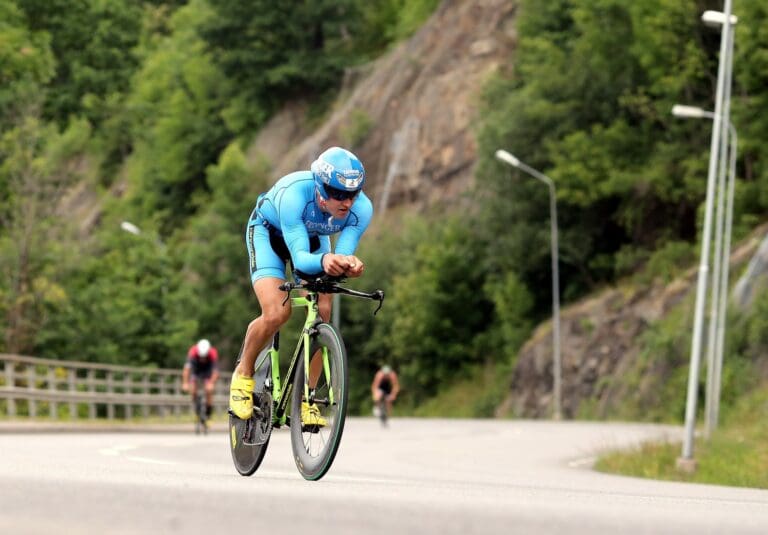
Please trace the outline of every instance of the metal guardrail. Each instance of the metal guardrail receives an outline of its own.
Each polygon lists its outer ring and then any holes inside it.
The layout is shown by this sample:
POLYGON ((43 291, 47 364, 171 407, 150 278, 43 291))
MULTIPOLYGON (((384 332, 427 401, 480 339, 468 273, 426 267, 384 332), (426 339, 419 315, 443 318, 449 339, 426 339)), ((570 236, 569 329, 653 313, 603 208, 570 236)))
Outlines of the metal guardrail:
MULTIPOLYGON (((52 419, 107 419, 178 415, 190 413, 192 409, 190 394, 182 392, 182 369, 144 368, 47 359, 0 353, 0 417, 48 417, 52 419)), ((231 372, 221 372, 214 391, 214 411, 226 411, 228 404, 228 395, 231 372)))

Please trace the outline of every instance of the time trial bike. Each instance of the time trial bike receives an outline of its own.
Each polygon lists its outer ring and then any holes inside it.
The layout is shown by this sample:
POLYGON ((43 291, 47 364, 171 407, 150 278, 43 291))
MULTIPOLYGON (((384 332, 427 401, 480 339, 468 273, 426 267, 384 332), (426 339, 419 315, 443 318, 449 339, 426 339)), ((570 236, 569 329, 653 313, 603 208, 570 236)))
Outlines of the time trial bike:
MULTIPOLYGON (((284 383, 279 364, 279 331, 274 337, 271 344, 260 352, 255 361, 254 370, 253 415, 245 421, 229 413, 229 438, 232 457, 236 469, 241 475, 250 476, 258 469, 264 457, 273 428, 290 427, 293 455, 298 470, 306 480, 318 480, 326 474, 334 459, 340 443, 346 417, 348 393, 348 373, 346 349, 339 331, 331 324, 323 322, 319 315, 318 294, 340 294, 379 301, 374 316, 383 304, 384 292, 380 290, 368 293, 346 288, 340 285, 345 278, 324 276, 304 279, 298 283, 286 282, 280 286, 293 307, 306 309, 306 318, 286 373, 284 383), (305 295, 295 297, 290 294, 295 290, 303 290, 305 295)), ((238 364, 242 355, 241 347, 238 364)))

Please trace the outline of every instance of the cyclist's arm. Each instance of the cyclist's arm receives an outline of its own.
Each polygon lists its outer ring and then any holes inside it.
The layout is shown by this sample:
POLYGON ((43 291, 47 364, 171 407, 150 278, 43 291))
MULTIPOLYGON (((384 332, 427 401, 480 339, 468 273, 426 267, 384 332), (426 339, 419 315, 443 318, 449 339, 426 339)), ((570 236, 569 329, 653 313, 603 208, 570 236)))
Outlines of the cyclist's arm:
POLYGON ((190 370, 191 366, 189 361, 187 360, 183 368, 182 375, 182 388, 185 389, 189 384, 190 374, 190 370))
POLYGON ((400 389, 398 377, 396 373, 392 371, 390 379, 392 384, 392 389, 390 393, 390 397, 393 401, 397 396, 400 389))
POLYGON ((279 213, 280 227, 285 242, 290 252, 295 269, 310 274, 315 274, 323 271, 322 258, 327 251, 323 251, 322 242, 320 250, 314 253, 310 252, 310 239, 303 219, 303 215, 307 202, 298 192, 288 191, 283 196, 279 204, 279 213))
POLYGON ((339 235, 334 252, 343 255, 353 255, 355 252, 360 239, 370 223, 373 213, 372 203, 364 193, 361 193, 353 205, 348 216, 349 219, 347 225, 342 230, 339 235))
POLYGON ((371 390, 372 396, 375 400, 379 387, 379 386, 381 379, 382 374, 381 371, 377 371, 375 375, 371 385, 371 390))
POLYGON ((218 352, 213 346, 210 350, 211 352, 210 356, 212 365, 212 370, 211 375, 209 379, 209 383, 213 385, 215 384, 219 377, 218 352))

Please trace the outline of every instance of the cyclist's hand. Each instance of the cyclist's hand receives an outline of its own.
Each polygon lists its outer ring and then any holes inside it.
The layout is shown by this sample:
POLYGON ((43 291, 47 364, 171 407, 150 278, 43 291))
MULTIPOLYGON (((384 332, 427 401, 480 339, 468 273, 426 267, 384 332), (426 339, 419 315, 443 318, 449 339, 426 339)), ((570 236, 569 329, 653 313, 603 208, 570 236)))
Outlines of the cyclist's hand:
POLYGON ((361 276, 364 269, 364 263, 360 259, 353 255, 346 256, 348 263, 348 267, 345 272, 345 275, 352 278, 361 276))
POLYGON ((189 384, 188 382, 184 382, 181 387, 183 392, 185 392, 185 393, 189 391, 189 384))
POLYGON ((332 253, 328 253, 323 256, 322 263, 323 270, 328 274, 334 276, 339 276, 344 274, 349 268, 349 257, 332 253))

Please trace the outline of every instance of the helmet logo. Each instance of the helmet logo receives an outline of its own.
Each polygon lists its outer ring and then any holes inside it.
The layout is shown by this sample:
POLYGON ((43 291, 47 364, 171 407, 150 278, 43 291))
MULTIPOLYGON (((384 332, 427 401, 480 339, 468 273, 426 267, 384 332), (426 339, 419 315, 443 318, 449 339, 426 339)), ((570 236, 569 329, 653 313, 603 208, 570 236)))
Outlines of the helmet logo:
POLYGON ((335 168, 331 163, 320 160, 316 162, 318 167, 318 174, 322 175, 325 180, 329 179, 333 172, 335 168))
POLYGON ((342 174, 343 173, 337 173, 337 178, 342 185, 349 189, 357 189, 362 181, 363 175, 359 170, 348 170, 342 174))

